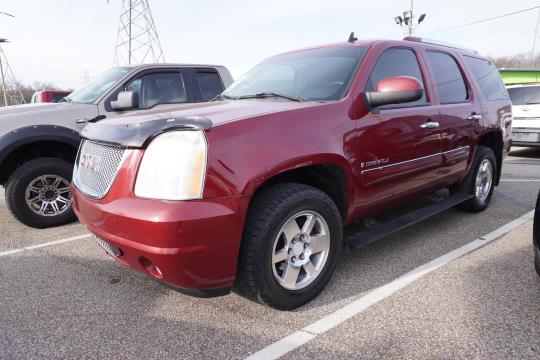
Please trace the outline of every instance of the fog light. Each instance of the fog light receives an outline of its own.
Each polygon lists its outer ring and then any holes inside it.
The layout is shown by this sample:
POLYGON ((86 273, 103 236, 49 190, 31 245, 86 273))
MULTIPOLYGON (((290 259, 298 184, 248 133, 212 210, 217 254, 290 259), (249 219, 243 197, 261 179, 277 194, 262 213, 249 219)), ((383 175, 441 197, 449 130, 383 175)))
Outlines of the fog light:
POLYGON ((138 258, 141 265, 149 275, 158 279, 162 279, 163 275, 160 269, 153 263, 148 259, 144 257, 138 258))

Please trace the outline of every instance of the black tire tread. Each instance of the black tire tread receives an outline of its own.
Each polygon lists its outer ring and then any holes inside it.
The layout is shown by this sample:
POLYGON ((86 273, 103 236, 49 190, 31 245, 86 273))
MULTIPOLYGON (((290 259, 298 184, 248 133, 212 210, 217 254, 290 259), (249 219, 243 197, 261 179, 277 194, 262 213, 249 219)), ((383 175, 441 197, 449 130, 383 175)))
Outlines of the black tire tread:
POLYGON ((331 206, 334 213, 341 219, 338 208, 328 195, 313 187, 296 183, 281 183, 268 188, 257 194, 251 205, 247 216, 244 233, 240 250, 238 272, 235 285, 235 292, 242 296, 257 302, 270 306, 275 306, 264 299, 261 295, 261 290, 258 286, 257 277, 258 276, 255 264, 260 261, 257 256, 257 249, 260 245, 260 242, 271 229, 270 223, 274 216, 285 208, 286 204, 295 199, 311 198, 322 200, 331 206))
MULTIPOLYGON (((20 186, 24 186, 27 174, 36 171, 43 169, 54 169, 58 171, 65 171, 73 168, 72 164, 62 159, 56 158, 38 158, 27 162, 23 164, 14 171, 9 178, 5 190, 5 197, 6 205, 8 209, 18 221, 28 226, 36 228, 43 228, 61 225, 75 221, 76 217, 72 209, 69 210, 57 217, 51 218, 40 217, 36 214, 29 214, 23 199, 20 199, 17 195, 20 186)), ((71 176, 69 176, 68 181, 71 181, 71 176)))
POLYGON ((494 190, 497 167, 497 163, 495 155, 492 149, 486 146, 478 145, 473 162, 473 163, 468 173, 463 182, 451 188, 453 192, 462 192, 468 194, 474 194, 474 185, 477 169, 481 161, 486 157, 491 158, 493 165, 493 172, 494 170, 492 188, 486 206, 479 206, 475 197, 456 206, 460 210, 468 212, 479 212, 484 210, 489 205, 494 190))

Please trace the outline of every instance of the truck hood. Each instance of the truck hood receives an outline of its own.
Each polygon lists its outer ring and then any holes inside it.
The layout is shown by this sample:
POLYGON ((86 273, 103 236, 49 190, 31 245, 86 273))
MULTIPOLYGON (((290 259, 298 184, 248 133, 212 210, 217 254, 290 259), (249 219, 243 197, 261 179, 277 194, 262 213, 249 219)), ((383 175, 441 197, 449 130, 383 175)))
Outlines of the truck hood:
POLYGON ((284 101, 245 99, 247 100, 221 101, 183 105, 139 112, 135 115, 117 117, 88 124, 83 130, 81 134, 83 138, 131 148, 138 148, 143 147, 156 135, 170 129, 207 129, 231 122, 286 111, 293 111, 319 105, 318 103, 307 103, 288 101, 284 101))
POLYGON ((57 125, 64 126, 68 125, 75 128, 75 118, 94 117, 98 114, 96 105, 90 104, 60 103, 33 103, 31 104, 16 105, 0 108, 0 134, 16 129, 27 126, 38 125, 57 125))

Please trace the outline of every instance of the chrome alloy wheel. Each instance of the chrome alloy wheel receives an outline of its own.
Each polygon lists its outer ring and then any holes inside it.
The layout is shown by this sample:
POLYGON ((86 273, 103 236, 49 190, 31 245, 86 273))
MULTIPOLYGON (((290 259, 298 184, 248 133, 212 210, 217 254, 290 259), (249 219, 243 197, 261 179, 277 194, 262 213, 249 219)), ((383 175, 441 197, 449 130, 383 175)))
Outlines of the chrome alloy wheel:
POLYGON ((299 290, 311 284, 321 273, 326 263, 330 249, 330 233, 328 225, 321 215, 312 211, 302 211, 292 216, 288 219, 280 230, 273 244, 272 261, 273 274, 278 283, 284 288, 290 290, 299 290))
POLYGON ((33 212, 39 215, 49 217, 60 215, 69 209, 72 205, 72 201, 69 186, 69 181, 62 177, 57 175, 44 175, 36 178, 30 182, 25 191, 25 199, 28 206, 33 212))
POLYGON ((475 195, 479 202, 485 202, 488 197, 490 193, 493 181, 493 168, 492 163, 487 159, 485 159, 481 162, 476 178, 475 195))

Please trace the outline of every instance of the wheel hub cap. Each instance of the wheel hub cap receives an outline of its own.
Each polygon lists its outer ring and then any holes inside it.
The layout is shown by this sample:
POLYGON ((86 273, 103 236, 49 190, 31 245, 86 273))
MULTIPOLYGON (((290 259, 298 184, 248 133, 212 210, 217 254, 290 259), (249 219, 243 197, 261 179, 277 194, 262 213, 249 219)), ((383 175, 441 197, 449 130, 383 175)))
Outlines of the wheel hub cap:
POLYGON ((274 242, 272 258, 272 265, 274 276, 278 283, 283 287, 289 290, 296 290, 304 288, 314 281, 321 273, 327 260, 330 247, 330 242, 329 229, 327 223, 321 215, 312 211, 303 211, 292 216, 287 220, 279 232, 274 242))
POLYGON ((488 159, 484 159, 480 165, 477 175, 476 180, 475 195, 479 201, 484 202, 488 197, 490 193, 493 181, 493 168, 491 163, 488 159))
POLYGON ((25 193, 25 197, 26 203, 31 210, 38 215, 50 217, 59 215, 65 212, 71 207, 72 203, 71 195, 69 189, 69 182, 63 177, 56 175, 43 175, 31 181, 27 187, 25 193))

